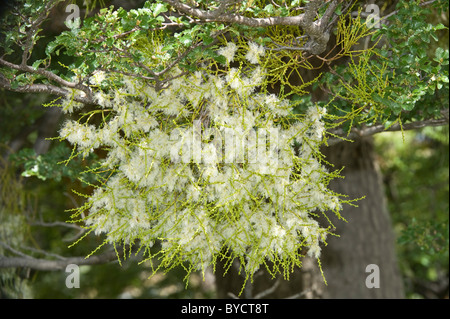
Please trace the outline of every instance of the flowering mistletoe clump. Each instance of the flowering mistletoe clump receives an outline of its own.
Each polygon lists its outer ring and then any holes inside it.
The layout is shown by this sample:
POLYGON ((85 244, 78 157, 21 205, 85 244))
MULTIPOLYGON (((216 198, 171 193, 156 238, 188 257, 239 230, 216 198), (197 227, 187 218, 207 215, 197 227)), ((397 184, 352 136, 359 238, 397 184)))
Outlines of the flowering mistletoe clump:
MULTIPOLYGON (((77 121, 67 121, 59 134, 74 145, 80 154, 86 154, 100 148, 107 151, 99 166, 91 170, 98 173, 100 183, 76 216, 89 212, 82 220, 96 234, 106 234, 105 243, 138 244, 152 257, 149 250, 157 241, 162 245, 158 253, 161 267, 168 269, 185 262, 189 265, 188 270, 204 270, 207 266, 216 264, 217 258, 225 258, 230 262, 238 257, 248 278, 269 260, 276 271, 301 264, 301 259, 305 254, 319 259, 322 244, 330 232, 329 227, 320 226, 315 217, 320 212, 333 211, 339 216, 341 201, 338 195, 326 188, 329 180, 338 174, 326 171, 318 148, 323 142, 325 109, 312 107, 301 117, 293 115, 291 101, 266 91, 266 72, 260 60, 267 54, 262 47, 254 43, 249 44, 245 56, 241 55, 240 68, 233 68, 231 62, 236 59, 238 49, 235 44, 229 43, 217 52, 225 58, 226 64, 222 71, 205 68, 189 74, 174 67, 171 75, 174 79, 159 91, 143 80, 120 76, 121 85, 103 90, 101 83, 113 76, 100 72, 91 78, 98 107, 77 121)), ((67 111, 71 111, 78 106, 68 98, 62 107, 67 111)))

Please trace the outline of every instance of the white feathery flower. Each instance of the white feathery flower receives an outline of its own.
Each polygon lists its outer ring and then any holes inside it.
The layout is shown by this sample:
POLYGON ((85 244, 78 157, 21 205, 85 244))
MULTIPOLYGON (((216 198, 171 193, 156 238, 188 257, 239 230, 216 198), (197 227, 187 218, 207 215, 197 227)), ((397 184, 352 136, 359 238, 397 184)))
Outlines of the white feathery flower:
POLYGON ((62 138, 64 138, 68 140, 72 143, 72 138, 69 139, 69 136, 74 133, 74 132, 77 122, 72 120, 68 120, 63 124, 59 134, 62 138))
POLYGON ((149 86, 145 86, 142 92, 148 99, 148 100, 153 101, 157 99, 158 94, 156 90, 153 87, 149 86))
POLYGON ((213 143, 209 143, 203 146, 202 155, 203 163, 208 164, 214 164, 218 162, 217 155, 217 151, 213 143))
POLYGON ((269 108, 271 110, 275 110, 277 108, 277 104, 280 102, 278 98, 275 94, 269 94, 265 96, 265 103, 269 108))
POLYGON ((281 100, 277 105, 276 103, 276 108, 274 111, 274 113, 280 116, 287 116, 290 112, 291 108, 290 104, 288 100, 281 100))
POLYGON ((113 100, 109 98, 109 96, 105 94, 101 91, 94 93, 94 99, 95 101, 100 107, 105 108, 112 108, 113 104, 113 100))
POLYGON ((313 243, 310 247, 307 253, 307 255, 316 259, 318 259, 319 258, 321 253, 321 249, 318 243, 313 243))
MULTIPOLYGON (((324 131, 323 117, 325 110, 315 107, 308 110, 304 120, 294 124, 283 119, 291 110, 290 101, 274 94, 268 94, 264 82, 265 70, 259 63, 265 52, 262 46, 250 41, 242 68, 230 68, 225 74, 205 72, 206 67, 190 75, 181 74, 162 90, 155 90, 137 79, 122 77, 124 86, 103 92, 99 86, 95 95, 104 122, 96 126, 68 120, 59 132, 60 136, 83 149, 106 146, 107 154, 100 165, 114 173, 90 198, 90 214, 86 219, 87 225, 93 227, 96 234, 106 233, 108 241, 131 243, 138 239, 150 243, 160 237, 164 253, 173 254, 173 260, 190 260, 193 268, 202 270, 214 260, 225 243, 238 257, 249 256, 247 270, 255 271, 266 257, 276 260, 286 260, 297 255, 293 251, 306 244, 310 256, 316 257, 320 255, 319 243, 325 240, 326 230, 319 227, 310 213, 313 209, 341 209, 339 197, 326 190, 327 172, 317 159, 316 152, 324 131), (209 129, 195 123, 200 123, 199 114, 209 116, 209 129), (298 154, 293 145, 295 140, 300 143, 298 154), (263 84, 258 93, 252 92, 263 84)), ((236 59, 237 46, 232 42, 217 50, 229 63, 236 59)), ((104 74, 96 74, 93 82, 100 83, 104 74)))
POLYGON ((264 56, 265 52, 265 51, 264 47, 257 44, 253 42, 250 42, 249 45, 249 50, 245 56, 245 57, 250 63, 254 64, 258 64, 259 62, 259 58, 260 56, 264 56))
POLYGON ((234 68, 233 68, 227 73, 226 78, 226 79, 231 88, 236 90, 243 86, 242 82, 240 78, 238 69, 234 68))
POLYGON ((69 100, 62 103, 67 105, 63 106, 63 112, 66 113, 72 114, 75 110, 79 110, 79 109, 83 108, 84 105, 85 104, 74 101, 69 100))
POLYGON ((315 106, 311 107, 307 110, 307 119, 313 122, 320 122, 321 118, 326 114, 326 108, 322 107, 315 106))
POLYGON ((98 133, 98 137, 100 144, 110 146, 114 144, 114 139, 115 139, 117 135, 117 131, 114 131, 107 123, 104 127, 100 129, 98 133))
POLYGON ((184 93, 185 96, 188 101, 191 102, 194 107, 197 107, 200 102, 202 98, 202 92, 198 88, 192 87, 191 88, 187 88, 187 89, 184 93))
POLYGON ((193 75, 189 77, 189 83, 200 88, 203 81, 202 72, 198 71, 195 71, 193 75))
POLYGON ((286 233, 286 232, 282 227, 278 225, 273 225, 275 226, 271 229, 272 235, 273 236, 277 238, 283 239, 285 237, 286 233))
POLYGON ((83 125, 77 122, 73 121, 68 121, 60 132, 60 136, 66 138, 70 143, 75 144, 82 149, 87 150, 98 147, 99 143, 95 126, 91 125, 83 125))
POLYGON ((127 176, 129 180, 135 183, 138 183, 142 177, 142 172, 145 172, 145 164, 142 159, 142 157, 141 157, 136 154, 132 154, 130 158, 129 162, 121 166, 121 171, 124 172, 125 176, 127 176))
POLYGON ((264 79, 264 75, 260 66, 259 66, 255 68, 255 69, 252 73, 251 78, 250 78, 254 86, 258 86, 261 85, 264 79))
POLYGON ((132 78, 128 76, 124 76, 123 79, 123 83, 125 86, 125 91, 129 94, 136 94, 137 90, 136 89, 135 83, 133 82, 132 78))
POLYGON ((222 90, 223 89, 225 84, 223 78, 224 77, 214 76, 210 78, 210 80, 212 83, 211 87, 210 85, 211 92, 213 95, 217 95, 218 92, 219 94, 221 89, 222 90))
POLYGON ((145 132, 149 132, 150 130, 158 125, 158 123, 155 118, 150 115, 143 113, 141 115, 136 117, 136 122, 138 129, 140 129, 145 132))
POLYGON ((90 82, 94 85, 100 85, 106 78, 106 73, 103 71, 97 71, 89 78, 90 82))
POLYGON ((229 41, 225 47, 221 47, 217 52, 218 54, 223 56, 226 58, 227 62, 227 63, 231 63, 234 59, 235 54, 237 50, 237 46, 233 43, 229 41))

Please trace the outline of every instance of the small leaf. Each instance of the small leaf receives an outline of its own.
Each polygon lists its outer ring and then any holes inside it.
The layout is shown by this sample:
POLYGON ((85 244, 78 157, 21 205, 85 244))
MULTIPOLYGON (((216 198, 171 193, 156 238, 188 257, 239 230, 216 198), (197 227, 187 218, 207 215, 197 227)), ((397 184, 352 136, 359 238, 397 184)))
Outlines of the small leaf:
POLYGON ((435 30, 448 29, 446 26, 441 23, 437 24, 439 25, 434 26, 434 28, 435 30))
POLYGON ((50 56, 58 45, 59 45, 58 41, 53 41, 49 43, 45 49, 45 52, 47 56, 50 56))
POLYGON ((157 3, 152 9, 154 18, 160 14, 168 11, 166 4, 161 3, 157 3))
POLYGON ((226 65, 227 62, 225 57, 221 55, 217 55, 213 57, 214 59, 214 60, 223 65, 226 65))
POLYGON ((36 60, 32 65, 32 67, 36 70, 39 68, 40 64, 41 64, 46 60, 40 59, 38 60, 36 60))
POLYGON ((401 105, 394 101, 393 100, 382 97, 376 93, 373 93, 372 96, 373 100, 391 109, 395 112, 399 112, 401 109, 401 105))
POLYGON ((273 14, 274 12, 274 8, 273 4, 269 4, 264 7, 264 11, 268 12, 266 13, 273 14))

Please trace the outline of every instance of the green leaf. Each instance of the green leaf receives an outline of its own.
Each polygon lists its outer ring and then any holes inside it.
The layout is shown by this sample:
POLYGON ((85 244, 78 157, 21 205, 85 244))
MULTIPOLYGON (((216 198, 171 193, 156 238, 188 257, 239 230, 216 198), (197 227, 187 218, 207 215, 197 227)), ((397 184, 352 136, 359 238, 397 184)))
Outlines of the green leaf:
POLYGON ((435 52, 436 57, 439 59, 443 58, 444 54, 444 49, 440 47, 438 47, 435 52))
POLYGON ((438 47, 435 52, 435 57, 433 60, 439 63, 443 63, 446 59, 447 61, 449 57, 449 51, 444 49, 440 47, 438 47))
POLYGON ((136 25, 136 20, 133 18, 126 17, 122 18, 121 22, 124 29, 124 31, 129 31, 135 27, 136 25))
POLYGON ((265 6, 263 10, 264 11, 270 15, 273 15, 275 10, 273 4, 269 4, 265 6))
POLYGON ((157 21, 161 23, 165 21, 165 18, 162 16, 157 16, 156 18, 156 22, 157 21))
POLYGON ((36 71, 39 68, 40 64, 41 64, 46 60, 42 59, 40 59, 36 60, 32 65, 32 69, 33 67, 36 71))
POLYGON ((376 93, 374 93, 371 95, 374 101, 379 103, 391 109, 395 112, 400 112, 402 107, 401 106, 401 105, 391 99, 389 99, 382 97, 376 93))
MULTIPOLYGON (((56 47, 60 45, 58 42, 59 41, 53 41, 49 43, 45 49, 45 52, 47 56, 50 56, 52 54, 56 47)), ((58 55, 59 52, 55 53, 58 55)))
POLYGON ((192 36, 190 35, 185 35, 179 38, 181 39, 179 39, 181 42, 183 44, 186 46, 189 46, 192 42, 192 36))
POLYGON ((162 13, 166 12, 168 11, 166 3, 157 3, 156 5, 155 3, 153 7, 152 5, 153 16, 155 17, 162 13))
POLYGON ((446 26, 441 23, 438 24, 434 26, 434 30, 437 30, 448 29, 446 26))
MULTIPOLYGON (((127 11, 121 7, 119 8, 118 8, 116 12, 117 12, 117 16, 120 18, 123 18, 127 16, 127 11)), ((105 15, 107 11, 107 9, 102 9, 101 11, 100 9, 100 14, 103 15, 105 15)))
POLYGON ((217 55, 213 57, 214 59, 214 60, 223 65, 226 65, 227 62, 225 57, 221 55, 217 55))

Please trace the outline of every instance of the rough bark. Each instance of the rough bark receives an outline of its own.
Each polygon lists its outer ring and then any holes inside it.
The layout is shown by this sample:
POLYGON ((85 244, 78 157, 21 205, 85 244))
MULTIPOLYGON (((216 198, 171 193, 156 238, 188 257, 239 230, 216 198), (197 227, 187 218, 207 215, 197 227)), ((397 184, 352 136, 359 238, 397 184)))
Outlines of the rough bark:
POLYGON ((328 286, 323 291, 322 297, 327 298, 400 298, 404 297, 402 281, 397 265, 395 246, 395 239, 392 229, 382 184, 381 175, 377 166, 372 140, 367 138, 350 143, 341 143, 325 150, 325 154, 330 162, 335 164, 337 168, 345 166, 343 173, 345 179, 336 180, 332 182, 331 188, 343 194, 347 194, 352 198, 367 196, 358 203, 358 207, 346 207, 343 214, 348 222, 337 227, 340 238, 330 238, 330 242, 323 252, 323 264, 325 275, 328 279, 328 286), (366 278, 371 274, 366 272, 366 266, 372 264, 378 265, 380 272, 380 288, 374 288, 370 289, 366 287, 366 278))

